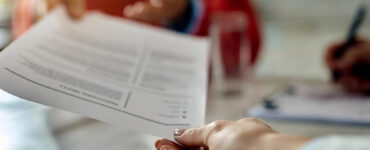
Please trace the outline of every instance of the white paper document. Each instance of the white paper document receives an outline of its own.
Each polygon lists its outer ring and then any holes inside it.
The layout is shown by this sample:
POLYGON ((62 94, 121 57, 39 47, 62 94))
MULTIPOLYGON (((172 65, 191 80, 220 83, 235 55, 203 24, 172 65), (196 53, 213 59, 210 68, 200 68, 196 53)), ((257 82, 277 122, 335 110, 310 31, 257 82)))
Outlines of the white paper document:
POLYGON ((203 124, 205 116, 206 93, 208 66, 208 41, 202 38, 198 38, 182 35, 154 27, 111 17, 98 13, 90 13, 80 21, 72 21, 66 14, 63 8, 59 8, 50 14, 23 36, 14 42, 0 54, 0 88, 12 94, 24 99, 84 115, 99 120, 125 127, 135 129, 165 138, 172 138, 172 130, 178 128, 187 128, 203 124))
POLYGON ((248 114, 254 117, 259 117, 267 119, 308 121, 310 122, 340 124, 360 125, 369 126, 370 124, 370 103, 370 96, 356 95, 348 93, 329 84, 306 84, 302 83, 293 85, 278 91, 270 95, 265 98, 265 103, 250 110, 248 114))

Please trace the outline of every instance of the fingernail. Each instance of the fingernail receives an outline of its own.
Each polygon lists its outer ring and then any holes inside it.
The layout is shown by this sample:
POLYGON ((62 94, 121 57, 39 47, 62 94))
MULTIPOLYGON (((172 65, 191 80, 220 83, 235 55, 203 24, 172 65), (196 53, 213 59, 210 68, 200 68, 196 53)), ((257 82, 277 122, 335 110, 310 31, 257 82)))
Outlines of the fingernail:
POLYGON ((185 129, 175 129, 174 132, 174 136, 180 136, 187 130, 185 129))
POLYGON ((126 6, 123 11, 123 14, 127 17, 129 17, 133 16, 134 12, 132 8, 132 6, 126 6))
POLYGON ((158 149, 160 150, 177 150, 175 148, 168 146, 163 146, 158 149))
POLYGON ((166 147, 162 147, 158 150, 168 150, 168 148, 166 147))
POLYGON ((168 147, 160 147, 159 150, 169 150, 168 147))
POLYGON ((158 149, 160 148, 158 147, 160 142, 160 141, 161 140, 157 140, 155 143, 155 147, 158 149))

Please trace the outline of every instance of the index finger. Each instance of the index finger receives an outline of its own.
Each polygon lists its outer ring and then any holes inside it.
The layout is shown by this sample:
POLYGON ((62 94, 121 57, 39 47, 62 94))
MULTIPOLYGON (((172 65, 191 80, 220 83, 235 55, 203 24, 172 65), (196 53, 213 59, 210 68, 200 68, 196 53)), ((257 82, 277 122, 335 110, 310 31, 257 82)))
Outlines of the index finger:
POLYGON ((85 5, 85 0, 63 0, 63 2, 65 5, 69 14, 72 18, 77 19, 81 18, 84 14, 86 10, 85 5))
POLYGON ((216 121, 210 124, 190 129, 180 129, 176 131, 175 132, 175 140, 181 144, 187 147, 202 147, 200 146, 208 147, 210 143, 213 139, 214 135, 223 129, 228 125, 232 124, 232 121, 220 120, 222 121, 216 121))
POLYGON ((183 150, 183 148, 175 143, 169 140, 165 139, 161 139, 161 140, 156 141, 155 146, 157 150, 160 150, 165 148, 177 150, 183 150))

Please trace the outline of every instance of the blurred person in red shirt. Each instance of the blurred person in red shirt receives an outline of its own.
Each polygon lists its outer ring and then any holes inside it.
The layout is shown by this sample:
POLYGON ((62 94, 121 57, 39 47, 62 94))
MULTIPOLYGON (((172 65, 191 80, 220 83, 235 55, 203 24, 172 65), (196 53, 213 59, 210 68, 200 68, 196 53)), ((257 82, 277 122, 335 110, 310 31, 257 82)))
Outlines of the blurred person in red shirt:
MULTIPOLYGON (((68 12, 72 18, 78 19, 82 17, 86 10, 97 10, 114 16, 127 18, 154 25, 168 28, 179 32, 192 34, 199 36, 207 36, 211 22, 211 17, 214 12, 222 11, 225 12, 231 12, 236 11, 244 13, 247 21, 245 33, 251 50, 250 62, 252 65, 256 62, 260 48, 261 42, 259 23, 252 5, 249 0, 111 0, 107 1, 101 0, 44 0, 42 6, 47 7, 41 10, 47 10, 42 13, 38 12, 37 16, 42 16, 46 12, 51 10, 56 6, 63 3, 67 8, 68 12)), ((14 17, 19 19, 13 19, 14 25, 19 26, 18 28, 14 28, 15 37, 19 36, 30 27, 31 23, 29 23, 35 19, 28 19, 29 21, 23 17, 22 13, 17 13, 15 14, 21 17, 14 17), (18 23, 22 21, 27 23, 18 23)), ((37 8, 31 4, 32 0, 18 0, 22 4, 17 6, 20 11, 30 11, 24 8, 37 8), (29 7, 26 6, 28 2, 29 7)), ((231 57, 226 63, 230 65, 234 65, 238 59, 239 52, 228 52, 231 57)), ((36 16, 29 13, 28 16, 36 16)))

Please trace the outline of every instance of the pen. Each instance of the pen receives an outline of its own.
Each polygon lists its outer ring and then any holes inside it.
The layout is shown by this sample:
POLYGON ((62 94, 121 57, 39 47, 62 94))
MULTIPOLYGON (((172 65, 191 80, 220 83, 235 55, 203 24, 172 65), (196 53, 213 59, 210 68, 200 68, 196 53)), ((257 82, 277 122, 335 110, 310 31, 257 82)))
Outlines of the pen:
MULTIPOLYGON (((334 59, 338 59, 344 55, 350 46, 354 44, 356 39, 356 34, 359 28, 364 21, 367 12, 367 8, 366 5, 361 4, 359 7, 352 23, 349 29, 349 31, 347 35, 345 43, 336 51, 334 52, 333 57, 334 59)), ((341 76, 341 72, 338 70, 333 70, 332 75, 332 77, 333 81, 337 81, 341 76)))
POLYGON ((281 88, 280 88, 268 95, 263 98, 264 102, 263 103, 264 108, 268 110, 275 110, 279 107, 278 106, 275 101, 276 100, 280 98, 281 96, 286 95, 294 95, 296 90, 295 90, 294 86, 290 85, 289 86, 285 86, 281 88))

